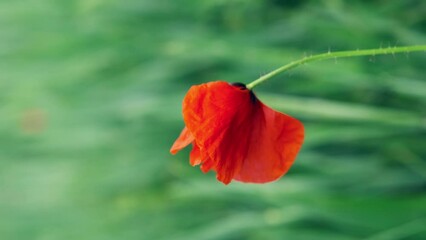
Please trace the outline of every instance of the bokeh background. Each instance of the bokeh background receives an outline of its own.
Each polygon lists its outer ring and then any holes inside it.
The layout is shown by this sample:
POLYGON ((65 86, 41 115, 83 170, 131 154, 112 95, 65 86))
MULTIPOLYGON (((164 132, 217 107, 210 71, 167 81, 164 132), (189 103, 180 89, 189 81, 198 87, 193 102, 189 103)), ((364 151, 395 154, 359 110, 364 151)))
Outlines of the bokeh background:
POLYGON ((214 173, 205 174, 188 164, 189 148, 175 156, 169 155, 169 148, 182 129, 181 101, 189 86, 219 79, 247 83, 284 64, 312 54, 333 51, 426 44, 426 1, 416 0, 327 1, 231 0, 125 0, 121 1, 101 0, 0 0, 0 239, 66 239, 90 240, 137 239, 426 239, 426 53, 416 53, 329 60, 307 64, 258 86, 256 93, 262 101, 303 121, 306 129, 306 142, 292 168, 286 176, 274 183, 257 185, 234 182, 227 186, 216 181, 214 173))

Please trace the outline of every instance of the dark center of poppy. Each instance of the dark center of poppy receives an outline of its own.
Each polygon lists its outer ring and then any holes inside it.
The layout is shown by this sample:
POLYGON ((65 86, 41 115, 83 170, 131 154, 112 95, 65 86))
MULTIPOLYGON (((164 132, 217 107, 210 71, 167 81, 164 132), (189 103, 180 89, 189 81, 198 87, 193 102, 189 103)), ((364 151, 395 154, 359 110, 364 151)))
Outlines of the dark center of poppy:
POLYGON ((230 84, 233 86, 235 86, 241 89, 242 90, 243 90, 247 89, 245 84, 237 82, 233 83, 230 84))
MULTIPOLYGON (((244 83, 234 82, 236 83, 231 83, 231 85, 236 87, 240 89, 241 90, 248 90, 245 84, 244 83)), ((254 91, 249 90, 250 94, 250 98, 253 104, 254 103, 257 101, 257 98, 253 92, 254 91)))

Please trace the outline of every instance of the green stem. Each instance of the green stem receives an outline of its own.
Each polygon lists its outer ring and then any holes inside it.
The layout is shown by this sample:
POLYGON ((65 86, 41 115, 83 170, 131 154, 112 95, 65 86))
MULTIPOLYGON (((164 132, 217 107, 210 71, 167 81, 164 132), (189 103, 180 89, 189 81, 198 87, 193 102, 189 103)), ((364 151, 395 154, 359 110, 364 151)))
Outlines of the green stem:
POLYGON ((419 45, 417 46, 394 47, 375 49, 360 50, 348 51, 330 52, 311 56, 295 61, 294 61, 268 73, 268 74, 264 75, 250 83, 245 86, 249 89, 252 89, 259 84, 283 72, 287 71, 305 63, 314 61, 335 58, 333 59, 339 58, 360 56, 364 56, 373 55, 371 56, 380 55, 392 54, 404 52, 426 51, 426 45, 419 45))

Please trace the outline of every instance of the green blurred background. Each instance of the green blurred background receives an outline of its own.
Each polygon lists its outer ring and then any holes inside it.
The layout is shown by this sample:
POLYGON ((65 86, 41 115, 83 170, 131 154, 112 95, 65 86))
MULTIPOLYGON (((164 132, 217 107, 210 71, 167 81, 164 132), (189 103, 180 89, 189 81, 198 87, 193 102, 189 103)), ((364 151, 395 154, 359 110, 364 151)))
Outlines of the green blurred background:
POLYGON ((247 83, 284 64, 311 54, 333 51, 421 44, 426 44, 426 0, 329 1, 229 0, 125 0, 121 1, 103 0, 0 0, 0 239, 76 239, 80 240, 127 239, 416 239, 426 239, 426 53, 416 53, 331 60, 311 63, 274 78, 256 89, 257 96, 268 105, 303 120, 306 130, 306 142, 288 175, 273 183, 257 185, 234 182, 227 186, 216 181, 214 173, 205 174, 188 164, 189 148, 173 157, 168 150, 183 126, 181 115, 181 101, 189 86, 219 79, 247 83))

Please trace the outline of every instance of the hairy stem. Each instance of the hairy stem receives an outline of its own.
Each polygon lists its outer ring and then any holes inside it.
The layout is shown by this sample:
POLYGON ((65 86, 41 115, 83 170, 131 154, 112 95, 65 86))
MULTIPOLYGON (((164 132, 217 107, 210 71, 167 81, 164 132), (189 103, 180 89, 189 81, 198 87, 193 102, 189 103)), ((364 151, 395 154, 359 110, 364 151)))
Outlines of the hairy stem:
POLYGON ((362 50, 345 51, 331 52, 315 55, 310 56, 290 63, 276 69, 264 75, 250 83, 245 86, 249 89, 252 89, 259 84, 283 72, 287 71, 303 64, 309 62, 320 60, 342 58, 346 57, 365 56, 370 56, 392 54, 401 53, 406 52, 404 53, 419 51, 426 51, 426 45, 419 45, 415 46, 395 47, 362 50))

